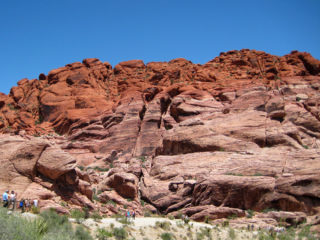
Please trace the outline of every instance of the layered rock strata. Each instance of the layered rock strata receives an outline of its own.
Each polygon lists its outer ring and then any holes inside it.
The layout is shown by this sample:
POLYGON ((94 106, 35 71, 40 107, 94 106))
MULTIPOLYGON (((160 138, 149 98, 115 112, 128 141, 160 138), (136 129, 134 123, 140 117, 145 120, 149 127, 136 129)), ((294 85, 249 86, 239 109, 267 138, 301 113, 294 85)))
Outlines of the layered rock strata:
MULTIPOLYGON (((40 140, 32 146, 35 150, 31 158, 26 154, 12 159, 12 154, 23 151, 8 147, 2 153, 9 156, 1 161, 15 173, 17 179, 23 178, 20 190, 24 193, 30 184, 38 188, 49 185, 53 187, 43 187, 49 192, 56 187, 55 196, 62 196, 59 186, 72 187, 72 192, 88 199, 95 198, 92 207, 105 214, 112 214, 125 209, 135 209, 139 215, 147 210, 176 215, 183 213, 196 220, 215 219, 235 215, 239 217, 245 216, 245 210, 261 211, 267 209, 274 209, 291 212, 303 212, 309 215, 319 214, 320 206, 320 119, 318 102, 320 98, 320 62, 308 54, 295 51, 282 57, 273 56, 263 52, 246 50, 226 52, 204 65, 194 64, 184 59, 176 59, 169 62, 153 62, 146 64, 138 60, 123 62, 113 68, 107 63, 103 63, 96 59, 87 59, 80 63, 73 63, 52 71, 47 75, 41 74, 38 80, 21 80, 8 96, 0 95, 1 132, 22 135, 20 144, 31 144, 25 140, 32 133, 36 138, 53 141, 56 148, 40 140)), ((1 180, 1 188, 6 188, 16 178, 7 176, 10 180, 5 187, 5 179, 1 180)))

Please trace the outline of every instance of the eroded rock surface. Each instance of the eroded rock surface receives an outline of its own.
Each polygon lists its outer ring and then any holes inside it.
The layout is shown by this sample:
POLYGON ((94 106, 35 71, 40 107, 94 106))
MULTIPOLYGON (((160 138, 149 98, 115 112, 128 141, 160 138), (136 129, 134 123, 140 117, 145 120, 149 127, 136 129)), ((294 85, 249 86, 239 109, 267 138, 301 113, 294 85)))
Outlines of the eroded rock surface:
MULTIPOLYGON (((140 215, 146 209, 167 214, 183 213, 196 220, 203 220, 207 217, 213 220, 234 215, 242 218, 249 209, 261 212, 265 209, 274 209, 291 212, 303 212, 309 215, 320 213, 320 111, 318 103, 320 99, 320 62, 307 53, 294 51, 290 54, 280 57, 258 51, 245 49, 240 51, 229 51, 203 65, 194 64, 184 59, 175 59, 169 62, 153 62, 146 64, 139 60, 123 62, 113 68, 107 63, 103 63, 96 59, 87 59, 80 63, 73 63, 39 76, 39 80, 21 80, 8 96, 0 94, 1 131, 13 134, 21 134, 7 140, 3 138, 1 146, 5 172, 1 181, 2 190, 11 186, 22 192, 29 188, 42 192, 42 198, 48 201, 65 191, 64 200, 71 204, 88 205, 107 215, 135 208, 140 215), (38 140, 29 134, 41 135, 38 140), (58 136, 54 131, 65 136, 58 136)), ((278 217, 269 215, 262 218, 274 221, 278 217)))
MULTIPOLYGON (((81 183, 79 183, 79 178, 75 170, 76 164, 76 160, 68 153, 63 151, 57 146, 51 146, 49 141, 34 138, 27 140, 19 136, 2 135, 0 139, 1 164, 0 191, 13 190, 16 192, 18 199, 39 199, 42 207, 48 207, 43 204, 48 201, 53 202, 50 206, 55 204, 60 206, 58 211, 63 211, 59 204, 61 200, 65 199, 67 200, 80 198, 78 194, 82 195, 81 198, 89 202, 93 195, 81 190, 81 183)), ((79 206, 88 205, 84 202, 79 202, 79 206)), ((87 183, 88 187, 91 188, 90 184, 87 183)), ((92 207, 91 202, 88 206, 92 207)))

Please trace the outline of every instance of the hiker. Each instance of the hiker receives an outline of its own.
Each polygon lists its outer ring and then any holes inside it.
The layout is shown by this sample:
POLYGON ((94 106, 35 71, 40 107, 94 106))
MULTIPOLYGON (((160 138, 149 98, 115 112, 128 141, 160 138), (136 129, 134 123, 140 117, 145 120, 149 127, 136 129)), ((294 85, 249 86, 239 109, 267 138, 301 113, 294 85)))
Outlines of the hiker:
POLYGON ((129 221, 130 217, 130 211, 128 209, 127 214, 127 218, 129 221))
POLYGON ((12 189, 10 196, 10 204, 12 204, 12 211, 14 211, 16 206, 16 194, 12 189))
POLYGON ((28 199, 25 200, 25 205, 26 211, 30 211, 30 200, 28 199))
POLYGON ((25 209, 25 200, 23 199, 21 199, 19 203, 19 208, 20 208, 22 213, 24 213, 25 209))
POLYGON ((3 194, 2 196, 3 200, 3 207, 8 207, 9 201, 8 200, 8 196, 9 190, 6 190, 3 194))
POLYGON ((134 221, 135 219, 135 211, 132 211, 132 217, 134 221))
POLYGON ((33 201, 33 206, 37 208, 38 206, 38 201, 39 200, 35 199, 33 201))

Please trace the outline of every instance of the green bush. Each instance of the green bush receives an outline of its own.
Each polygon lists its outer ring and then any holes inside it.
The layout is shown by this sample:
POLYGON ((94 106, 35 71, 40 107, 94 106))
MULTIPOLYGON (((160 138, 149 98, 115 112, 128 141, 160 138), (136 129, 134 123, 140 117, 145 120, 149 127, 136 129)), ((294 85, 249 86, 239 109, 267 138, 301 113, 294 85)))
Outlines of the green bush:
POLYGON ((299 240, 302 239, 309 239, 307 240, 311 239, 314 240, 312 239, 317 239, 316 235, 311 232, 310 231, 310 227, 312 226, 304 226, 298 233, 298 238, 299 240))
MULTIPOLYGON (((81 239, 79 233, 74 233, 71 224, 66 216, 61 216, 57 214, 54 210, 48 210, 41 213, 39 218, 32 220, 28 220, 22 217, 7 214, 7 209, 0 208, 0 239, 5 240, 12 240, 10 239, 19 240, 72 240, 81 239)), ((82 239, 91 239, 93 238, 87 237, 82 239)))
POLYGON ((171 233, 165 232, 167 233, 162 233, 160 236, 162 240, 174 240, 175 238, 173 234, 171 233))
POLYGON ((254 216, 254 211, 250 209, 247 210, 248 216, 246 217, 251 218, 254 216))
POLYGON ((70 224, 66 215, 58 215, 54 209, 49 209, 51 210, 46 210, 42 212, 41 212, 40 216, 45 220, 51 230, 57 230, 55 229, 61 228, 62 225, 69 225, 70 229, 67 230, 70 230, 71 228, 71 224, 70 224))
POLYGON ((95 211, 89 216, 95 220, 103 219, 102 218, 102 216, 98 213, 100 212, 95 211))
POLYGON ((210 224, 210 220, 209 216, 205 216, 204 221, 205 223, 210 224))
POLYGON ((128 234, 126 230, 122 227, 120 228, 114 228, 113 230, 113 234, 117 240, 123 240, 127 238, 128 234))
POLYGON ((107 204, 109 204, 113 206, 116 206, 116 203, 112 200, 108 200, 107 204))
POLYGON ((83 210, 76 209, 72 209, 70 213, 72 218, 74 218, 78 220, 78 219, 85 218, 85 212, 81 211, 83 210))
POLYGON ((14 239, 17 240, 31 240, 35 239, 36 240, 41 239, 41 235, 37 229, 35 224, 30 224, 30 222, 24 219, 20 219, 16 217, 7 215, 6 210, 5 213, 0 213, 0 238, 6 240, 14 239))
POLYGON ((228 227, 229 225, 229 221, 228 220, 224 220, 226 221, 222 222, 222 226, 224 227, 228 227))
POLYGON ((97 228, 96 236, 98 240, 106 240, 112 237, 113 235, 113 233, 106 230, 107 229, 100 228, 98 230, 97 228))
POLYGON ((267 213, 273 211, 279 211, 277 209, 271 208, 267 208, 261 211, 264 213, 267 213))
POLYGON ((187 215, 183 220, 185 224, 187 224, 191 221, 190 220, 187 215))
POLYGON ((143 164, 146 160, 145 156, 141 156, 139 157, 138 157, 141 161, 143 164))
POLYGON ((75 236, 76 239, 79 240, 93 240, 92 236, 90 234, 87 230, 85 230, 83 226, 80 225, 76 227, 75 236))
POLYGON ((83 171, 85 167, 80 165, 77 167, 82 171, 83 171))
POLYGON ((149 210, 145 210, 144 215, 144 217, 151 217, 152 215, 152 214, 149 210))
POLYGON ((92 199, 98 202, 100 201, 99 197, 95 194, 94 193, 92 199))
POLYGON ((176 220, 176 226, 180 228, 184 228, 184 222, 182 220, 178 220, 177 222, 176 220))
POLYGON ((208 239, 212 239, 211 234, 211 229, 207 227, 203 228, 201 228, 199 233, 198 231, 196 234, 196 238, 197 240, 208 239))
POLYGON ((102 172, 106 172, 110 169, 108 168, 102 168, 98 166, 94 167, 94 171, 95 170, 102 172))
POLYGON ((33 214, 39 214, 40 213, 40 209, 38 207, 32 206, 31 211, 33 214))
POLYGON ((155 224, 156 227, 161 228, 164 230, 170 230, 171 223, 168 221, 157 221, 155 224))
POLYGON ((228 234, 230 238, 231 239, 235 239, 236 237, 236 235, 234 229, 230 228, 228 234))

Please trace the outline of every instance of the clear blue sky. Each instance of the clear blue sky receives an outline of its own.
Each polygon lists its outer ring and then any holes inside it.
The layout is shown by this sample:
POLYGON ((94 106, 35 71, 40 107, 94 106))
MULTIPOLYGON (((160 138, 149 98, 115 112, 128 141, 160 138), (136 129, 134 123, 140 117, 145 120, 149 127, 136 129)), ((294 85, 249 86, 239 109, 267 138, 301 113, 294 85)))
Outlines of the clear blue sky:
POLYGON ((146 63, 152 61, 168 61, 174 58, 183 57, 193 62, 202 64, 218 56, 220 52, 229 50, 247 48, 261 50, 277 55, 283 55, 295 50, 310 52, 315 57, 320 59, 320 0, 157 0, 16 0, 0 1, 0 77, 1 83, 0 92, 9 93, 10 88, 16 85, 16 82, 25 77, 30 79, 38 77, 39 73, 43 72, 47 74, 50 70, 72 62, 94 57, 110 62, 113 66, 122 61, 134 59, 141 59, 146 63))

